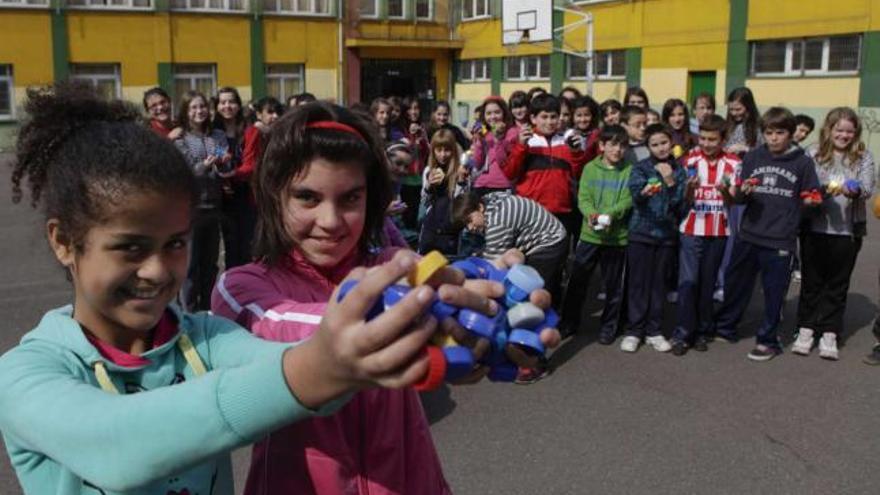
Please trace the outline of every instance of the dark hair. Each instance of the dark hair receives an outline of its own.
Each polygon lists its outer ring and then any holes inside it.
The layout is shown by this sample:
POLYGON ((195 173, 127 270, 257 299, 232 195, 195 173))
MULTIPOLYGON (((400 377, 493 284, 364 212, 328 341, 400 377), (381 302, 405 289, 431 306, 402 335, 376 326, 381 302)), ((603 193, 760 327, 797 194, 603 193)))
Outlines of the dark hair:
POLYGON ((215 129, 225 130, 225 124, 224 119, 220 114, 218 110, 220 99, 220 95, 224 93, 232 94, 239 107, 238 113, 234 116, 238 136, 243 132, 245 122, 242 101, 239 93, 236 88, 227 86, 225 87, 221 87, 217 92, 217 96, 213 100, 214 111, 215 109, 212 126, 215 129))
POLYGON ((645 103, 645 109, 650 108, 650 103, 647 94, 644 89, 638 86, 627 87, 623 101, 624 105, 626 106, 630 105, 629 100, 631 96, 638 96, 644 99, 645 103))
POLYGON ((646 115, 647 111, 642 107, 631 105, 627 105, 629 106, 625 106, 621 112, 620 118, 620 122, 628 124, 631 117, 637 115, 646 115))
POLYGON ((523 91, 514 91, 510 96, 508 100, 508 105, 510 109, 516 108, 524 106, 528 107, 530 100, 529 96, 523 91))
POLYGON ((558 96, 561 97, 559 98, 564 97, 564 93, 569 92, 575 93, 575 97, 569 99, 577 99, 582 97, 583 96, 581 92, 576 88, 572 86, 566 86, 560 91, 558 96))
POLYGON ((452 202, 451 212, 452 222, 452 228, 455 230, 460 230, 467 226, 468 218, 473 212, 478 211, 482 203, 480 196, 473 192, 469 192, 455 197, 452 202))
POLYGON ((486 104, 493 103, 499 106, 502 112, 502 118, 506 126, 511 127, 514 123, 514 118, 504 99, 498 96, 490 96, 483 101, 479 107, 481 109, 479 118, 481 122, 485 123, 485 114, 486 104))
POLYGON ((69 236, 74 246, 81 249, 83 240, 91 226, 108 220, 110 207, 123 204, 135 193, 154 192, 164 195, 179 193, 188 197, 194 207, 196 200, 195 179, 183 156, 170 141, 143 127, 140 122, 140 110, 130 103, 117 100, 105 100, 86 82, 61 82, 49 87, 28 89, 24 107, 28 116, 18 135, 12 175, 12 201, 18 203, 23 198, 22 183, 26 180, 30 193, 32 206, 42 205, 46 219, 58 218, 61 231, 69 236))
MULTIPOLYGON (((421 110, 421 105, 417 97, 413 96, 407 96, 402 100, 401 105, 400 122, 398 123, 402 128, 404 123, 408 127, 409 124, 416 123, 420 123, 424 116, 421 110), (419 109, 419 121, 411 121, 408 114, 409 109, 414 104, 418 105, 419 109)), ((404 128, 405 131, 408 131, 408 128, 404 128)))
POLYGON ((656 117, 658 121, 662 122, 661 115, 660 113, 655 110, 651 108, 646 108, 645 111, 646 116, 647 116, 651 115, 656 117))
MULTIPOLYGON (((206 106, 209 105, 209 100, 200 92, 194 90, 186 91, 178 104, 178 115, 177 119, 178 125, 184 129, 184 132, 190 132, 190 128, 191 124, 189 120, 188 112, 188 108, 192 101, 198 98, 202 98, 206 106)), ((210 123, 206 120, 202 132, 207 134, 210 130, 210 123)))
POLYGON ((298 95, 299 94, 295 94, 295 95, 288 96, 285 102, 286 106, 290 107, 291 106, 295 106, 298 95), (295 105, 291 105, 292 102, 295 105))
POLYGON ((689 132, 690 115, 686 103, 680 99, 675 98, 671 99, 668 99, 664 104, 661 115, 661 121, 669 126, 669 120, 675 108, 680 107, 683 109, 685 118, 682 129, 686 132, 689 132))
POLYGON ((728 123, 724 118, 717 114, 713 114, 705 117, 699 125, 699 130, 709 132, 719 132, 722 138, 722 139, 726 138, 728 130, 728 123))
POLYGON ((147 101, 150 97, 156 96, 160 96, 164 98, 170 102, 171 98, 165 90, 158 86, 149 89, 143 93, 143 104, 144 110, 148 110, 147 101))
POLYGON ((532 87, 527 93, 527 97, 529 101, 530 101, 540 94, 549 94, 545 88, 537 86, 536 87, 532 87))
POLYGON ((317 101, 317 100, 314 94, 308 92, 304 92, 294 96, 296 105, 300 105, 302 104, 309 103, 317 101))
POLYGON ((623 108, 622 104, 618 100, 614 99, 608 99, 603 101, 599 107, 600 113, 599 117, 604 118, 609 110, 615 110, 622 113, 623 108))
POLYGON ((602 116, 599 104, 589 94, 575 99, 572 103, 572 115, 578 108, 587 108, 590 112, 592 116, 589 127, 590 130, 598 128, 602 116))
POLYGON ((798 114, 794 116, 796 127, 799 125, 805 125, 809 130, 811 133, 815 128, 815 123, 814 119, 807 115, 803 114, 798 114))
POLYGON ((652 135, 659 134, 663 134, 667 136, 671 141, 673 138, 671 129, 664 124, 660 123, 656 124, 653 124, 646 127, 645 132, 644 138, 646 144, 652 135))
POLYGON ((284 106, 275 98, 271 96, 265 96, 253 103, 253 108, 255 113, 259 113, 265 111, 267 107, 274 110, 279 116, 283 115, 284 111, 284 106))
POLYGON ((602 128, 599 134, 599 142, 604 143, 609 142, 609 141, 621 144, 628 145, 629 139, 627 131, 621 125, 610 125, 602 128))
POLYGON ((269 264, 275 264, 290 252, 293 246, 284 222, 284 200, 287 188, 291 180, 306 172, 312 160, 322 158, 332 163, 353 163, 363 167, 366 180, 367 194, 365 226, 358 245, 365 252, 373 245, 378 243, 384 222, 386 208, 393 197, 386 153, 374 124, 343 107, 325 102, 315 102, 295 107, 271 126, 263 158, 257 170, 254 185, 258 216, 253 252, 257 258, 269 264), (307 124, 320 121, 331 121, 343 123, 355 129, 360 136, 334 129, 308 129, 307 124))
POLYGON ((708 102, 710 107, 712 108, 713 112, 716 110, 716 101, 714 95, 710 93, 706 92, 701 92, 694 98, 693 103, 693 107, 695 108, 700 100, 704 100, 708 102))
MULTIPOLYGON (((746 116, 744 122, 744 133, 746 144, 750 147, 754 147, 757 143, 759 115, 753 94, 749 88, 743 87, 739 87, 731 91, 727 98, 728 107, 731 102, 738 102, 746 108, 746 116)), ((731 130, 736 124, 728 111, 727 119, 731 130)))
POLYGON ((796 128, 795 117, 789 109, 782 107, 772 107, 766 111, 761 118, 760 125, 761 131, 776 129, 787 130, 792 136, 796 128))
POLYGON ((559 114, 561 105, 559 100, 554 95, 547 93, 543 93, 534 97, 529 104, 529 111, 531 115, 537 115, 541 112, 555 113, 559 114))

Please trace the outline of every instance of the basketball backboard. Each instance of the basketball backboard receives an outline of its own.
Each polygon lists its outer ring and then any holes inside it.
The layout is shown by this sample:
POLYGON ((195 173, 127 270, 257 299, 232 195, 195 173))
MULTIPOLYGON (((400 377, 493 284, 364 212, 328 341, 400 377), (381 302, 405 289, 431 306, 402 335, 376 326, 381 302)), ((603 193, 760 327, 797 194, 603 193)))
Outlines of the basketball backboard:
POLYGON ((553 36, 552 26, 553 6, 553 0, 502 0, 502 43, 506 45, 516 44, 524 42, 538 42, 551 41, 553 36))

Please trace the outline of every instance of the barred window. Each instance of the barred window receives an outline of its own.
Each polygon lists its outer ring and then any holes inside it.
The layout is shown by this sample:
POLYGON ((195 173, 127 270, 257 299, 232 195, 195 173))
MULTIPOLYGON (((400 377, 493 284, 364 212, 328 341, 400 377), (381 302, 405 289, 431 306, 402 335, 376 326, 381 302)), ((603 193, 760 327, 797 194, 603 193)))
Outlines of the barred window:
POLYGON ((94 87, 96 91, 104 97, 110 99, 121 97, 121 81, 120 68, 119 64, 70 64, 70 78, 76 80, 87 81, 94 87))
POLYGON ((802 76, 806 75, 851 74, 858 73, 860 66, 861 35, 845 35, 841 36, 795 39, 789 40, 769 40, 752 42, 751 59, 751 75, 759 75, 802 76))
POLYGON ((459 82, 467 82, 488 81, 490 78, 489 63, 489 59, 475 59, 471 60, 463 60, 459 61, 459 82))
MULTIPOLYGON (((596 51, 593 58, 594 76, 597 79, 615 79, 624 78, 626 74, 626 50, 610 50, 608 51, 596 51)), ((566 78, 573 80, 581 80, 586 79, 587 67, 587 60, 581 57, 566 55, 566 78)))
POLYGON ((266 84, 267 94, 276 98, 283 103, 291 96, 301 93, 305 91, 304 76, 304 64, 270 64, 266 66, 266 84))
POLYGON ((509 57, 505 59, 505 79, 512 80, 545 80, 549 79, 550 73, 550 55, 540 55, 538 56, 529 56, 509 57))
POLYGON ((14 96, 13 69, 13 65, 0 65, 0 120, 11 120, 14 116, 14 96))

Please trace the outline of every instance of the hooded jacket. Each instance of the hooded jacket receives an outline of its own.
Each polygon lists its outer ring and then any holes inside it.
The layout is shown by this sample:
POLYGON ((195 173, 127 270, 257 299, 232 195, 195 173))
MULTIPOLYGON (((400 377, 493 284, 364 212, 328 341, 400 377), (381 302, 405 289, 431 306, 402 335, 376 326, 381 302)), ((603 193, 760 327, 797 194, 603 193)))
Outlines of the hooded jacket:
MULTIPOLYGON (((413 389, 370 389, 355 394, 352 400, 335 415, 290 425, 272 433, 255 445, 245 494, 260 495, 270 493, 337 495, 346 494, 394 495, 405 494, 435 495, 449 492, 418 395, 413 389)), ((309 338, 317 329, 335 287, 357 265, 371 266, 389 260, 396 250, 387 248, 377 255, 362 256, 354 255, 330 271, 318 270, 296 251, 273 267, 262 263, 253 263, 232 269, 220 277, 212 298, 212 310, 241 324, 263 339, 287 342, 296 342, 309 338)))
MULTIPOLYGON (((224 495, 233 493, 230 450, 251 443, 273 429, 314 414, 296 401, 290 392, 282 372, 281 357, 287 346, 261 341, 227 320, 204 314, 189 315, 171 307, 178 331, 167 341, 141 355, 141 365, 118 365, 105 358, 87 338, 68 306, 48 312, 35 329, 24 336, 20 344, 0 358, 0 426, 13 467, 26 494, 139 494, 192 493, 224 495), (177 341, 186 333, 208 372, 199 378, 182 354, 177 341), (122 396, 100 389, 95 363, 102 363, 115 389, 123 392, 122 396)), ((338 400, 323 407, 318 413, 329 414, 339 407, 338 400)))
POLYGON ((685 170, 670 157, 667 161, 673 166, 674 185, 668 186, 654 166, 659 162, 652 155, 633 166, 630 174, 629 185, 633 203, 633 209, 629 224, 628 240, 650 244, 675 245, 678 239, 678 224, 685 206, 684 194, 687 178, 685 170), (651 179, 656 179, 661 184, 661 191, 651 196, 645 196, 640 193, 651 179))

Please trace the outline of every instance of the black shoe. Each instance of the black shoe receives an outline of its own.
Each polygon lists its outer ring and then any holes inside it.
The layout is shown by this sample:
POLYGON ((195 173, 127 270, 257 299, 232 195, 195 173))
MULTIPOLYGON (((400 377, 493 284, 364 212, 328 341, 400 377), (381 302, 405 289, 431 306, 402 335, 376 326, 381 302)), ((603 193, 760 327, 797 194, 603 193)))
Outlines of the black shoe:
POLYGON ((697 337, 693 345, 693 349, 698 352, 704 352, 708 351, 708 340, 704 337, 697 337))
POLYGON ((724 342, 730 344, 736 344, 738 341, 738 337, 719 334, 715 334, 712 340, 716 340, 724 342))
POLYGON ((877 366, 875 365, 880 365, 880 343, 874 345, 870 354, 869 354, 863 358, 863 362, 868 365, 877 366))
POLYGON ((676 356, 684 356, 688 350, 687 346, 684 342, 678 341, 673 341, 672 346, 672 354, 676 356))
POLYGON ((607 346, 612 345, 615 341, 616 340, 614 335, 604 335, 604 334, 599 336, 598 341, 599 344, 607 346))
POLYGON ((748 353, 747 357, 751 360, 759 362, 769 361, 783 352, 779 349, 771 347, 762 344, 758 344, 753 350, 748 353))

